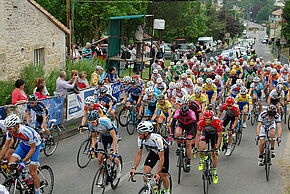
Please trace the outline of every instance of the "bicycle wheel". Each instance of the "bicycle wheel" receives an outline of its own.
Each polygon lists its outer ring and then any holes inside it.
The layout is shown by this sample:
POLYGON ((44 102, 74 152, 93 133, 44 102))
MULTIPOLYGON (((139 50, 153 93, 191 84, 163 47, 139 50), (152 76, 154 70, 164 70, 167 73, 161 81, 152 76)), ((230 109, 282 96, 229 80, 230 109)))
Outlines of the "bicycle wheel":
POLYGON ((52 155, 55 151, 57 148, 59 141, 59 131, 53 130, 51 132, 51 137, 46 140, 44 150, 44 154, 48 157, 52 155))
POLYGON ((123 108, 120 112, 118 116, 118 120, 120 125, 123 127, 125 127, 128 123, 127 117, 129 116, 130 112, 131 111, 127 108, 123 108))
POLYGON ((206 163, 205 162, 205 167, 203 171, 202 177, 203 183, 203 190, 204 192, 202 193, 206 194, 208 193, 209 187, 209 180, 208 171, 208 167, 206 163))
POLYGON ((38 173, 40 180, 40 187, 41 193, 46 194, 51 194, 53 193, 54 183, 54 176, 53 171, 48 165, 44 165, 40 167, 39 166, 38 173))
POLYGON ((234 152, 237 142, 236 134, 234 135, 232 135, 232 140, 231 151, 230 155, 234 152))
POLYGON ((7 186, 6 187, 10 194, 23 194, 25 190, 24 188, 18 180, 19 179, 16 179, 12 182, 14 183, 11 183, 7 186))
POLYGON ((269 149, 265 149, 264 159, 264 163, 265 169, 266 180, 269 181, 270 172, 271 160, 271 154, 269 149))
MULTIPOLYGON (((116 189, 120 181, 120 178, 117 178, 117 166, 118 165, 114 164, 111 170, 111 181, 112 179, 111 183, 111 187, 114 191, 116 189)), ((120 156, 118 156, 118 158, 120 162, 122 168, 123 168, 122 157, 120 156)))
POLYGON ((242 127, 240 122, 237 133, 236 134, 237 141, 237 145, 240 145, 242 137, 242 127))
POLYGON ((101 167, 102 168, 99 168, 94 177, 91 189, 91 194, 100 193, 104 194, 103 193, 105 192, 105 189, 107 181, 107 174, 106 169, 105 169, 101 167))
POLYGON ((255 122, 255 113, 256 115, 255 111, 256 110, 253 111, 254 115, 251 115, 250 118, 251 125, 253 126, 255 122))
POLYGON ((130 112, 128 117, 127 118, 127 122, 126 129, 129 135, 132 135, 134 133, 136 125, 136 116, 134 115, 135 113, 130 112))
POLYGON ((86 139, 81 145, 78 151, 77 156, 77 163, 80 168, 84 168, 88 165, 92 158, 89 152, 91 141, 91 139, 86 139))
POLYGON ((145 186, 142 188, 141 189, 138 193, 139 194, 153 194, 153 191, 151 190, 146 186, 145 186))
POLYGON ((288 130, 290 130, 290 115, 289 113, 288 120, 288 130))
POLYGON ((180 184, 181 176, 181 172, 184 165, 183 162, 184 162, 182 154, 182 152, 183 151, 179 150, 180 152, 179 153, 177 166, 178 168, 178 184, 180 184))

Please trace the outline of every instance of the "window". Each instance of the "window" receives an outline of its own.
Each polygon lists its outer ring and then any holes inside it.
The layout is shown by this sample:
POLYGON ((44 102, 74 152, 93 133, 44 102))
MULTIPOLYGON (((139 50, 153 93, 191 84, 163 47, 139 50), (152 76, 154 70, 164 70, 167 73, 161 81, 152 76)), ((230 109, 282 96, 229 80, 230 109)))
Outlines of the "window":
POLYGON ((35 49, 34 52, 34 65, 38 66, 38 65, 42 64, 45 65, 45 61, 44 58, 45 60, 44 53, 45 55, 44 50, 44 48, 39 48, 41 49, 35 49))

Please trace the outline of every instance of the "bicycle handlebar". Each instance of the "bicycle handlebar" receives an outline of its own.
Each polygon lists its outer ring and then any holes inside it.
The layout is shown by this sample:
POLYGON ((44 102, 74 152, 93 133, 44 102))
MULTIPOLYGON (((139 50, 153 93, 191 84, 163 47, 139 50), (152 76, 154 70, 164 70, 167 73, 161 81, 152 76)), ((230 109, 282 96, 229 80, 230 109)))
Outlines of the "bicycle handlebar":
MULTIPOLYGON (((137 172, 133 174, 135 175, 133 176, 137 175, 141 175, 152 178, 154 176, 156 176, 154 174, 150 173, 145 173, 137 172)), ((132 173, 128 180, 129 182, 131 179, 132 182, 136 182, 136 181, 132 175, 132 173)))

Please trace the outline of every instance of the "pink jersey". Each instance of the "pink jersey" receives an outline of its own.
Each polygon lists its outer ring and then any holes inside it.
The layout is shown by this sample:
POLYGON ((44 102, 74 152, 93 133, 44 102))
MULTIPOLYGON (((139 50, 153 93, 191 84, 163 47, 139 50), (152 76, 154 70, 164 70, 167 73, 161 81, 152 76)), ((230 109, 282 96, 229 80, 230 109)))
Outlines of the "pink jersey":
POLYGON ((196 121, 196 116, 195 112, 189 109, 189 114, 186 116, 185 117, 181 116, 181 110, 180 109, 176 110, 176 111, 173 117, 174 118, 178 120, 178 122, 179 122, 184 125, 186 125, 190 124, 194 121, 196 121))

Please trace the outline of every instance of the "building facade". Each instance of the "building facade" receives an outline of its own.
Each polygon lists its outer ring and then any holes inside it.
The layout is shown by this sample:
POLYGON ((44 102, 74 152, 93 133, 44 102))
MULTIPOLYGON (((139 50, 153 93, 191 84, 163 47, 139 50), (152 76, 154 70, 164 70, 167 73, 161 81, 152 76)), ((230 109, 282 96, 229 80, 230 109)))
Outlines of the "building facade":
POLYGON ((43 8, 33 0, 1 0, 0 5, 0 80, 17 79, 24 67, 33 64, 37 67, 39 64, 43 64, 46 72, 56 68, 60 68, 65 65, 66 57, 66 35, 70 35, 70 30, 63 25, 43 8))

